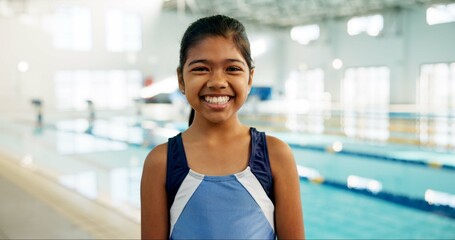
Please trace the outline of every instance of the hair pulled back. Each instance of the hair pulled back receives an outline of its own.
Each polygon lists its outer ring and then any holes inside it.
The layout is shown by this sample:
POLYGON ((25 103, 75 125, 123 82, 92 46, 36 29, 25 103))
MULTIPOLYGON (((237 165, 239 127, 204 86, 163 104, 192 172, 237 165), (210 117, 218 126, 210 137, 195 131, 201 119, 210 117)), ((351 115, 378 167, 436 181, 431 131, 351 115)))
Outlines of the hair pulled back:
POLYGON ((182 71, 187 58, 188 52, 190 48, 198 43, 206 37, 217 36, 221 36, 227 38, 231 37, 235 45, 246 61, 248 66, 250 69, 254 68, 251 55, 250 44, 244 27, 242 23, 235 19, 224 15, 215 15, 213 16, 205 17, 197 20, 190 25, 185 32, 182 38, 180 46, 179 71, 182 71))

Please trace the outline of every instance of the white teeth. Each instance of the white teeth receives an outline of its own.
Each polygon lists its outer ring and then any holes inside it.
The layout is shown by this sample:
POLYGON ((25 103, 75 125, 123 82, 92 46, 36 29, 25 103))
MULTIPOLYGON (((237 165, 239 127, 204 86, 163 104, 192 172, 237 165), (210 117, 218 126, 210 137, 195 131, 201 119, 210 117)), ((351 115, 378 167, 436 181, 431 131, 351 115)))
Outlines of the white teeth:
POLYGON ((204 98, 206 102, 214 104, 223 104, 228 102, 229 101, 229 97, 227 96, 221 96, 215 97, 209 96, 205 96, 204 98))

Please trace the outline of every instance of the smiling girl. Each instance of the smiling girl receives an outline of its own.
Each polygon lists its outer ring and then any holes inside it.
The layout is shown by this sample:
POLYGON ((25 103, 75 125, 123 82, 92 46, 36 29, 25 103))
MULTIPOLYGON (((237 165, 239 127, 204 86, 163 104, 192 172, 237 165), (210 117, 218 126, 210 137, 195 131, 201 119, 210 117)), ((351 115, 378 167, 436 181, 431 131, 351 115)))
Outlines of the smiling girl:
POLYGON ((253 82, 254 70, 249 43, 244 26, 238 21, 227 16, 218 15, 200 19, 189 26, 181 40, 180 63, 177 71, 180 90, 186 97, 194 112, 188 129, 153 149, 145 160, 141 184, 141 194, 142 238, 201 239, 299 239, 304 239, 304 229, 300 196, 299 180, 293 155, 288 145, 280 140, 241 123, 238 117, 238 111, 245 102, 253 82))

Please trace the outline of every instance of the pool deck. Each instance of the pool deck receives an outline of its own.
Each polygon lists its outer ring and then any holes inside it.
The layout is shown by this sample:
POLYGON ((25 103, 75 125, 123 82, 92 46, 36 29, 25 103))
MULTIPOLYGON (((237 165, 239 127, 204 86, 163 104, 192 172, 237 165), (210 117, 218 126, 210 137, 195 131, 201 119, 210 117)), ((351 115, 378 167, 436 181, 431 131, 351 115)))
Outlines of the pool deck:
POLYGON ((0 187, 2 194, 0 201, 0 239, 24 239, 28 238, 41 239, 140 239, 140 224, 125 217, 115 210, 86 198, 79 194, 63 187, 38 170, 25 168, 18 164, 18 160, 4 152, 0 152, 0 187))

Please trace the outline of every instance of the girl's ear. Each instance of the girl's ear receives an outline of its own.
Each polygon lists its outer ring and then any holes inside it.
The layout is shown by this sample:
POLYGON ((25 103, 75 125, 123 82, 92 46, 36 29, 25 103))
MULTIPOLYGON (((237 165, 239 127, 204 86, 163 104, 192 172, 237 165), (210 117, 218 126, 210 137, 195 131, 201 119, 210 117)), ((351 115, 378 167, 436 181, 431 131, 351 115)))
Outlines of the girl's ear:
POLYGON ((182 94, 185 94, 185 87, 183 77, 182 69, 179 66, 177 69, 177 75, 178 79, 179 89, 182 94))
POLYGON ((249 93, 252 87, 253 81, 254 72, 254 68, 250 70, 250 72, 248 82, 248 93, 249 93))

